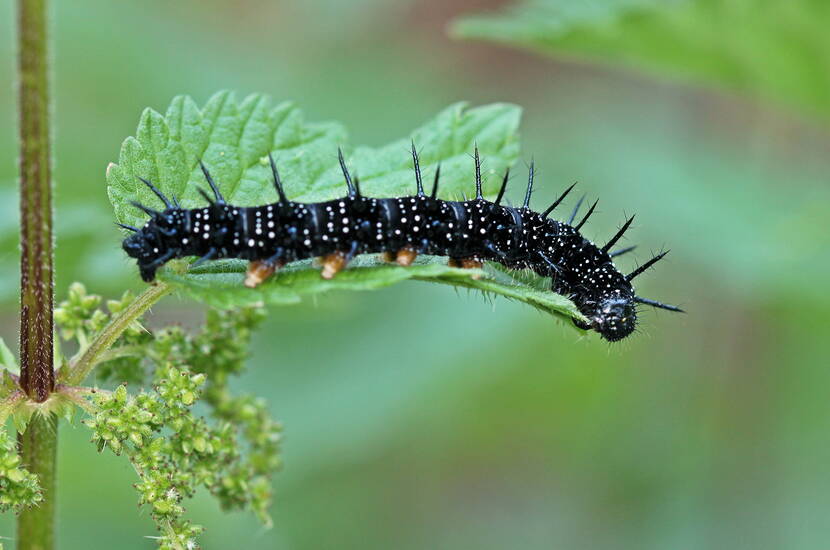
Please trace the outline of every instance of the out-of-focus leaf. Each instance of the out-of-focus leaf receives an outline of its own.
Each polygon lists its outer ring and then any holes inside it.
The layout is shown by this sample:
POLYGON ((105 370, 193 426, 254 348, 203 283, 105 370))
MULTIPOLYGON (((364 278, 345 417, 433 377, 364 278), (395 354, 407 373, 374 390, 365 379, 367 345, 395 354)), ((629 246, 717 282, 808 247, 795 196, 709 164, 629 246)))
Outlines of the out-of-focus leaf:
MULTIPOLYGON (((338 146, 348 151, 345 130, 337 123, 307 123, 299 110, 288 102, 272 108, 268 97, 253 94, 238 104, 230 92, 222 92, 211 98, 202 110, 187 96, 175 98, 165 116, 150 110, 144 111, 135 136, 125 139, 118 164, 111 165, 107 172, 109 195, 119 222, 142 226, 142 213, 129 204, 133 200, 158 207, 159 200, 138 180, 139 176, 152 180, 164 193, 178 197, 185 207, 204 203, 196 191, 204 179, 197 164, 201 159, 209 166, 227 201, 244 206, 276 201, 267 155, 273 152, 290 197, 307 203, 340 197, 346 192, 336 154, 338 146)), ((298 267, 284 270, 256 290, 242 287, 243 261, 216 262, 184 273, 175 269, 161 270, 160 277, 194 298, 221 308, 257 302, 282 304, 298 302, 302 297, 334 290, 371 290, 409 279, 440 282, 519 300, 546 312, 568 318, 582 318, 570 301, 538 286, 538 281, 517 280, 496 270, 459 270, 436 262, 420 262, 408 269, 362 258, 331 280, 323 280, 316 269, 298 267)), ((476 144, 486 161, 485 175, 500 174, 518 158, 519 146, 517 132, 521 109, 504 103, 469 109, 462 103, 450 106, 407 137, 380 148, 358 147, 348 161, 353 171, 359 174, 363 193, 374 196, 396 196, 414 193, 414 180, 408 148, 412 139, 420 149, 422 172, 429 178, 440 164, 442 168, 441 195, 455 197, 472 191, 473 162, 470 155, 476 144)), ((490 177, 485 185, 487 191, 494 192, 500 178, 490 177)))
POLYGON ((807 112, 830 118, 830 42, 827 38, 830 21, 830 3, 820 0, 794 0, 786 2, 763 0, 596 0, 588 2, 572 2, 565 0, 522 0, 498 14, 472 16, 459 20, 453 28, 454 35, 487 39, 532 49, 552 56, 570 56, 643 70, 656 75, 724 86, 750 95, 782 102, 807 112))
POLYGON ((16 358, 3 339, 4 338, 0 338, 0 364, 8 370, 14 373, 19 373, 19 367, 16 358))

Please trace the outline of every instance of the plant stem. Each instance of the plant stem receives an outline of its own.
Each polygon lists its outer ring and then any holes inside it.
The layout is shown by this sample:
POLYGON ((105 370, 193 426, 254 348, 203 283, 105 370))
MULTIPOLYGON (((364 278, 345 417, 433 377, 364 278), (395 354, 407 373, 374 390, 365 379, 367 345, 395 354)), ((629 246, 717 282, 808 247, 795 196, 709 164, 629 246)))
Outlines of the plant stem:
MULTIPOLYGON (((47 0, 18 0, 18 48, 21 226, 20 386, 30 399, 37 402, 45 402, 54 389, 55 379, 53 360, 53 255, 47 38, 47 0)), ((25 510, 18 516, 18 550, 51 550, 54 546, 55 474, 57 438, 57 417, 36 414, 30 421, 26 431, 17 435, 22 464, 38 476, 44 500, 37 506, 25 510)))
POLYGON ((38 477, 43 499, 39 504, 23 511, 18 517, 17 532, 17 550, 50 550, 54 548, 55 497, 55 470, 57 443, 57 417, 53 415, 45 416, 36 412, 32 417, 24 433, 18 434, 18 443, 24 466, 38 477))
POLYGON ((46 30, 46 0, 18 0, 19 107, 21 219, 21 301, 20 334, 21 386, 30 398, 38 402, 45 401, 54 388, 53 347, 53 258, 49 113, 46 30))
POLYGON ((129 326, 133 322, 144 313, 161 298, 173 290, 169 285, 159 282, 149 287, 134 300, 122 311, 118 313, 81 354, 70 361, 68 373, 62 382, 71 385, 80 385, 95 366, 118 338, 129 326))

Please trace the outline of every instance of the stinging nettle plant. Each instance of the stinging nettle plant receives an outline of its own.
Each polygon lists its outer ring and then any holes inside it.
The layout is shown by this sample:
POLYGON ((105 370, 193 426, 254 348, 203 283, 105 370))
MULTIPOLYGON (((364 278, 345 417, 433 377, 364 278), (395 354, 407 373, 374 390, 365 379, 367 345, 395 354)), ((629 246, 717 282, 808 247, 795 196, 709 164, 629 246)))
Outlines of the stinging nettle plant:
MULTIPOLYGON (((280 467, 280 424, 269 417, 265 402, 249 395, 234 396, 227 387, 229 379, 243 370, 251 334, 264 316, 264 304, 291 304, 307 296, 340 289, 371 290, 409 279, 439 282, 512 298, 563 318, 580 317, 570 301, 545 289, 545 280, 486 267, 482 270, 458 269, 428 259, 406 268, 364 257, 332 280, 321 280, 318 269, 306 263, 287 268, 256 290, 242 287, 243 261, 216 262, 188 270, 188 259, 175 262, 160 272, 160 280, 136 296, 128 291, 119 299, 105 302, 75 282, 53 314, 59 340, 55 388, 43 403, 32 403, 20 386, 16 359, 4 344, 0 348, 4 365, 0 421, 10 417, 23 434, 34 419, 60 416, 71 422, 76 407, 81 409, 97 450, 124 456, 135 467, 140 504, 147 507, 159 530, 159 548, 194 548, 202 527, 185 518, 183 502, 203 486, 227 509, 251 509, 267 526, 272 476, 280 467), (149 330, 141 319, 151 306, 175 290, 210 305, 203 329, 192 335, 175 326, 149 330), (199 400, 208 405, 210 421, 195 415, 192 409, 199 400), (110 382, 114 390, 83 385, 93 372, 98 383, 110 382), (127 392, 127 385, 147 388, 135 393, 127 392)), ((273 107, 267 97, 253 94, 239 103, 229 91, 213 96, 201 110, 188 96, 175 97, 165 116, 149 109, 141 116, 136 135, 124 141, 118 163, 107 167, 108 191, 119 223, 141 225, 141 217, 130 201, 152 201, 139 176, 156 181, 161 191, 176 194, 183 205, 204 200, 197 194, 200 158, 212 162, 224 196, 238 203, 257 203, 275 192, 269 182, 268 153, 279 160, 290 195, 302 200, 323 200, 343 192, 336 157, 330 153, 347 139, 340 124, 306 124, 299 109, 287 102, 273 107)), ((518 107, 498 104, 470 109, 456 103, 407 137, 378 149, 357 147, 351 156, 360 167, 364 193, 388 196, 404 193, 414 180, 405 152, 410 138, 422 144, 422 166, 440 163, 449 167, 443 189, 460 194, 469 184, 470 151, 475 142, 489 161, 488 168, 495 174, 518 158, 518 107)), ((0 507, 23 512, 44 500, 35 475, 24 468, 7 435, 3 433, 0 507)))
MULTIPOLYGON (((265 315, 264 306, 294 303, 306 296, 337 290, 372 290, 410 279, 442 283, 521 301, 559 318, 585 320, 570 301, 551 292, 547 280, 496 268, 460 269, 425 258, 408 267, 385 264, 373 258, 361 258, 332 280, 324 280, 308 262, 290 266, 254 290, 241 286, 245 265, 240 261, 214 262, 190 269, 191 260, 177 260, 160 271, 158 280, 136 296, 126 291, 119 299, 106 301, 75 282, 52 314, 52 289, 51 181, 50 176, 45 0, 19 0, 22 294, 20 360, 0 341, 0 421, 18 432, 17 446, 8 432, 0 428, 0 511, 18 512, 17 544, 19 549, 54 548, 55 462, 59 422, 71 422, 78 411, 98 451, 116 453, 135 469, 138 500, 157 524, 159 548, 180 550, 198 548, 197 537, 203 528, 186 517, 185 502, 202 486, 226 509, 249 509, 268 526, 272 476, 280 467, 281 425, 269 416, 265 402, 250 395, 235 395, 228 389, 229 380, 243 371, 251 335, 265 315), (175 291, 209 306, 203 327, 191 335, 176 326, 149 329, 143 318, 152 305, 175 291), (207 416, 193 412, 200 402, 207 416), (92 375, 102 388, 86 382, 92 375)), ((443 166, 442 194, 459 197, 470 190, 474 145, 487 160, 485 177, 485 193, 495 194, 503 170, 518 160, 520 108, 502 103, 472 108, 454 104, 402 139, 379 148, 349 147, 345 129, 337 123, 309 123, 292 103, 273 104, 265 95, 252 95, 239 102, 230 92, 219 92, 201 108, 186 95, 175 98, 164 115, 147 108, 140 119, 136 134, 123 142, 118 162, 106 168, 107 187, 117 223, 142 225, 142 215, 130 202, 152 203, 155 198, 139 177, 155 182, 162 192, 176 196, 186 208, 201 204, 199 160, 210 164, 223 195, 235 204, 259 204, 276 198, 270 179, 269 154, 278 162, 290 199, 316 201, 342 196, 343 186, 335 151, 341 146, 359 173, 364 194, 381 197, 410 194, 415 183, 407 150, 411 141, 418 143, 424 172, 443 166)))

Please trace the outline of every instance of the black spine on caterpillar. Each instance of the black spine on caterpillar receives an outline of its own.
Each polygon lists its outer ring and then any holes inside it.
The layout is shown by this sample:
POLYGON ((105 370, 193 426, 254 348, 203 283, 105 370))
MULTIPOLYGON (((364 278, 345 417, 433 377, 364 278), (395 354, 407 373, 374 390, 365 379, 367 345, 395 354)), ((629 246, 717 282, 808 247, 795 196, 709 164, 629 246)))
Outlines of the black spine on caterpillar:
POLYGON ((339 157, 348 191, 345 197, 330 201, 304 204, 287 200, 274 161, 270 158, 279 201, 261 206, 244 207, 227 204, 205 166, 201 166, 213 196, 199 189, 208 203, 204 208, 184 209, 163 195, 151 182, 141 179, 165 205, 163 212, 133 203, 151 217, 141 229, 118 224, 134 233, 122 242, 127 255, 136 258, 142 279, 151 282, 158 268, 171 259, 198 255, 197 264, 211 259, 236 258, 279 265, 308 258, 340 254, 345 263, 360 253, 396 253, 406 248, 415 254, 447 256, 453 261, 494 261, 512 269, 529 269, 552 280, 552 290, 569 297, 589 322, 575 322, 581 329, 593 329, 612 342, 632 334, 637 324, 637 303, 674 311, 680 308, 637 296, 631 281, 666 255, 662 252, 626 276, 617 270, 611 259, 635 248, 610 251, 632 223, 633 217, 601 248, 583 237, 579 231, 594 211, 596 202, 577 224, 573 225, 579 203, 567 223, 548 218, 574 186, 569 187, 549 208, 539 214, 529 207, 535 170, 530 166, 527 190, 521 208, 501 205, 508 178, 507 172, 495 203, 482 198, 479 155, 475 150, 475 199, 462 201, 446 201, 437 198, 440 167, 436 170, 432 194, 425 194, 415 146, 412 151, 416 180, 416 195, 394 198, 372 198, 363 196, 349 174, 341 153, 339 157))

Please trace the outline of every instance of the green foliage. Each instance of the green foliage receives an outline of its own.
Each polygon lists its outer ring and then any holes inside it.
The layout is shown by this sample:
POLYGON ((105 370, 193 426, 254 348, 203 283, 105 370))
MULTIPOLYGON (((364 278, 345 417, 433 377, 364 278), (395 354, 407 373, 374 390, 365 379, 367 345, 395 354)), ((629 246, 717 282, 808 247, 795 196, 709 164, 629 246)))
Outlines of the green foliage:
MULTIPOLYGON (((161 207, 160 201, 136 177, 141 176, 154 182, 163 192, 177 196, 186 208, 205 204, 196 189, 207 186, 198 164, 201 159, 210 169, 226 199, 234 204, 253 205, 277 200, 266 155, 273 153, 290 199, 308 202, 332 199, 344 195, 345 187, 337 160, 337 148, 342 147, 352 170, 359 174, 362 190, 369 195, 392 196, 414 192, 414 179, 408 149, 412 138, 421 152, 421 165, 425 175, 431 175, 440 162, 442 166, 442 193, 456 197, 471 191, 473 163, 470 155, 476 142, 487 161, 487 175, 499 175, 517 159, 519 151, 518 130, 520 108, 507 104, 495 104, 469 109, 463 103, 453 104, 407 137, 380 148, 358 147, 353 152, 347 143, 347 131, 338 123, 308 123, 299 108, 288 102, 273 107, 268 96, 253 94, 238 102, 231 92, 220 92, 213 96, 201 110, 189 96, 176 97, 164 115, 147 108, 142 115, 135 136, 127 138, 122 145, 118 163, 107 169, 108 193, 119 222, 141 226, 147 217, 129 204, 133 199, 153 207, 161 207)), ((500 180, 490 177, 486 190, 494 193, 500 180)))
POLYGON ((192 407, 201 396, 207 376, 169 365, 157 369, 154 389, 131 397, 123 384, 113 392, 98 392, 93 400, 97 410, 93 418, 84 422, 93 430, 92 439, 100 451, 109 448, 117 455, 126 454, 141 479, 135 486, 140 495, 139 503, 148 507, 162 534, 160 548, 177 548, 170 538, 185 540, 181 547, 194 548, 192 537, 202 530, 183 518, 183 500, 192 497, 199 486, 207 488, 226 509, 251 508, 268 524, 267 510, 270 500, 270 476, 280 465, 278 453, 279 425, 269 420, 263 406, 246 398, 231 399, 222 383, 214 383, 210 389, 226 398, 216 416, 221 419, 212 426, 192 413, 192 407), (246 438, 260 426, 264 432, 254 434, 249 453, 245 453, 238 439, 239 432, 246 438), (237 413, 228 413, 223 406, 241 406, 237 413))
MULTIPOLYGON (((159 200, 137 179, 137 175, 154 181, 163 192, 177 196, 186 207, 204 203, 196 189, 205 184, 197 163, 200 158, 209 166, 225 197, 232 203, 250 205, 276 200, 267 159, 269 151, 274 155, 291 198, 303 201, 320 201, 344 195, 344 186, 335 152, 346 141, 346 131, 337 123, 314 124, 305 122, 300 110, 287 102, 272 108, 267 97, 253 94, 238 104, 230 92, 218 93, 200 110, 189 96, 175 98, 165 116, 148 109, 143 114, 135 136, 124 141, 118 165, 111 165, 107 174, 109 194, 119 222, 142 226, 144 215, 128 204, 133 200, 157 207, 159 200)), ((469 154, 477 144, 485 161, 485 192, 495 192, 502 172, 518 158, 519 146, 517 131, 521 109, 503 103, 468 109, 461 103, 449 107, 405 138, 379 148, 357 147, 349 159, 352 170, 359 173, 362 191, 373 196, 395 196, 414 192, 412 161, 407 151, 411 138, 420 149, 422 170, 427 178, 442 165, 441 195, 458 198, 472 189, 473 162, 469 154)), ((582 317, 569 300, 508 277, 494 277, 493 269, 483 272, 451 268, 434 262, 403 268, 363 258, 331 280, 324 280, 307 264, 287 269, 253 291, 242 286, 245 263, 240 261, 215 262, 187 272, 185 263, 177 262, 178 269, 163 269, 158 277, 196 299, 223 308, 256 303, 282 304, 298 302, 302 297, 337 290, 371 290, 412 278, 471 288, 525 302, 544 311, 567 318, 582 317)))
POLYGON ((221 460, 233 459, 234 443, 228 430, 211 431, 201 419, 197 419, 190 414, 190 408, 197 398, 205 379, 204 375, 191 375, 187 371, 170 367, 160 370, 157 384, 152 392, 130 396, 123 385, 111 393, 98 393, 94 401, 98 410, 93 419, 84 422, 93 430, 93 440, 101 451, 108 446, 116 455, 126 453, 141 480, 135 486, 140 495, 140 505, 147 505, 161 532, 171 531, 173 536, 166 534, 161 537, 161 548, 178 548, 170 539, 184 537, 184 548, 195 547, 193 537, 202 530, 182 518, 184 511, 181 500, 191 497, 199 484, 211 487, 221 483, 221 460), (166 426, 170 433, 155 437, 166 426))
POLYGON ((25 508, 36 504, 43 500, 36 476, 21 466, 15 443, 4 430, 0 428, 0 513, 4 513, 10 510, 19 511, 25 508))
POLYGON ((454 33, 460 36, 487 39, 528 48, 553 56, 571 56, 643 70, 658 75, 723 86, 758 97, 780 101, 812 114, 830 117, 830 43, 827 39, 827 28, 830 23, 830 4, 821 0, 795 0, 788 2, 771 2, 767 0, 676 0, 669 2, 650 0, 601 0, 597 2, 571 2, 564 0, 522 0, 499 14, 467 17, 455 23, 454 33))
MULTIPOLYGON (((192 497, 199 486, 211 491, 224 509, 250 509, 266 524, 270 525, 271 477, 281 466, 280 446, 282 426, 269 416, 265 402, 250 395, 233 395, 228 386, 231 377, 242 373, 253 331, 266 316, 260 306, 208 311, 203 329, 190 335, 176 325, 151 332, 142 326, 140 313, 146 310, 148 296, 163 297, 152 287, 137 297, 127 291, 120 300, 107 302, 105 312, 102 297, 88 293, 83 285, 75 282, 55 312, 56 325, 63 339, 80 347, 73 359, 65 360, 59 379, 66 381, 78 358, 108 342, 91 360, 100 374, 98 378, 146 385, 150 376, 153 388, 131 395, 123 383, 113 391, 62 384, 43 405, 20 401, 14 376, 4 371, 2 414, 11 414, 23 425, 30 414, 53 412, 69 417, 74 406, 80 406, 92 415, 83 423, 92 430, 92 440, 101 452, 107 448, 129 459, 138 475, 139 504, 147 506, 160 531, 159 544, 162 549, 198 548, 194 538, 203 528, 185 519, 183 501, 192 497), (194 414, 193 409, 199 401, 206 403, 212 422, 194 414)), ((29 505, 39 497, 35 478, 18 467, 18 458, 4 431, 0 436, 0 509, 29 505)))
MULTIPOLYGON (((77 357, 83 354, 88 348, 91 342, 101 335, 114 316, 120 313, 134 301, 135 297, 131 291, 125 291, 120 300, 110 300, 106 301, 107 311, 100 309, 102 297, 88 294, 83 284, 76 282, 69 287, 67 299, 61 302, 54 312, 55 322, 64 341, 77 343, 78 347, 77 357)), ((129 324, 109 350, 101 357, 102 365, 98 372, 99 380, 115 380, 119 382, 143 383, 146 374, 141 360, 145 352, 143 346, 152 341, 152 335, 136 320, 129 324)), ((59 374, 59 380, 63 380, 67 375, 65 366, 59 374)))
MULTIPOLYGON (((113 380, 130 383, 140 383, 144 381, 146 373, 142 360, 146 352, 146 346, 154 340, 152 334, 142 326, 140 322, 135 321, 126 328, 106 357, 98 372, 99 380, 113 380)), ((107 308, 111 317, 119 314, 134 302, 135 296, 129 291, 125 291, 120 300, 107 300, 107 308)))
MULTIPOLYGON (((260 307, 208 312, 205 327, 191 336, 175 325, 153 333, 143 328, 138 321, 129 325, 100 360, 99 369, 109 378, 125 377, 142 384, 146 373, 153 372, 153 389, 130 396, 125 385, 120 385, 113 391, 91 390, 93 417, 84 422, 92 431, 92 440, 100 451, 108 448, 118 455, 126 454, 141 480, 136 484, 140 504, 147 506, 160 531, 159 548, 196 548, 194 537, 203 529, 184 518, 183 500, 191 497, 200 485, 210 491, 225 509, 251 509, 265 524, 270 524, 271 477, 281 466, 280 448, 281 425, 269 416, 264 401, 248 395, 234 396, 228 388, 229 378, 242 372, 252 332, 265 316, 260 307), (200 399, 207 404, 214 421, 210 422, 194 414, 192 409, 200 399)), ((87 293, 83 286, 75 283, 56 314, 62 334, 90 346, 104 331, 103 325, 137 301, 129 293, 118 301, 108 301, 109 315, 100 309, 101 298, 87 293)))
POLYGON ((230 466, 223 484, 212 489, 224 507, 233 509, 250 506, 263 522, 269 523, 267 508, 270 501, 270 476, 282 465, 279 450, 282 426, 269 416, 265 401, 249 395, 233 396, 228 387, 229 378, 242 372, 247 355, 252 332, 266 316, 261 307, 248 307, 239 309, 222 311, 208 310, 204 329, 195 335, 188 335, 178 327, 171 327, 160 332, 156 337, 154 349, 150 352, 158 361, 190 365, 192 371, 208 378, 204 388, 204 400, 210 407, 212 416, 222 425, 232 425, 244 441, 247 451, 246 458, 230 466))
POLYGON ((108 316, 98 308, 101 302, 101 296, 88 295, 84 286, 76 282, 71 285, 69 289, 67 299, 61 303, 54 313, 55 322, 60 328, 61 337, 65 340, 77 340, 82 347, 87 345, 90 337, 100 331, 107 324, 108 316))

